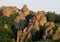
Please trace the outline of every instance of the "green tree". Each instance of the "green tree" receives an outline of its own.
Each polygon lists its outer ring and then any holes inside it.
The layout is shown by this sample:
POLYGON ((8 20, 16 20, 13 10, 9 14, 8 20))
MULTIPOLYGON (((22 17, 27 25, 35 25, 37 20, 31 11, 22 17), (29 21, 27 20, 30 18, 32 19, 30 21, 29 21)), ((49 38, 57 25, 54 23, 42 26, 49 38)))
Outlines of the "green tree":
POLYGON ((34 15, 32 12, 31 14, 29 14, 25 17, 26 21, 26 27, 28 25, 29 21, 29 19, 32 19, 34 15))
POLYGON ((33 42, 31 38, 28 38, 26 42, 33 42))
POLYGON ((13 36, 13 37, 16 42, 17 38, 17 30, 14 24, 12 26, 11 24, 11 29, 14 35, 13 36))
POLYGON ((14 20, 18 14, 16 13, 13 14, 9 16, 11 17, 4 16, 0 17, 0 23, 1 25, 4 24, 12 25, 14 22, 14 20))
POLYGON ((14 35, 14 37, 13 35, 14 39, 16 39, 17 33, 17 31, 14 25, 14 20, 18 14, 16 13, 13 14, 9 16, 11 17, 4 16, 0 17, 0 27, 3 28, 4 24, 6 24, 10 27, 7 28, 10 28, 12 31, 14 35))
POLYGON ((4 28, 0 28, 0 42, 13 42, 13 32, 11 30, 4 28))
POLYGON ((10 15, 10 17, 4 16, 0 17, 0 21, 3 23, 7 24, 13 22, 17 15, 17 13, 13 13, 15 14, 10 15))
POLYGON ((54 12, 47 12, 46 17, 47 17, 47 21, 50 21, 55 22, 57 14, 54 12))
POLYGON ((45 29, 45 26, 40 26, 39 28, 41 29, 39 31, 35 31, 35 35, 32 35, 32 37, 33 41, 37 41, 41 39, 42 39, 43 34, 45 29))
POLYGON ((56 23, 60 23, 60 14, 58 14, 55 21, 56 23))

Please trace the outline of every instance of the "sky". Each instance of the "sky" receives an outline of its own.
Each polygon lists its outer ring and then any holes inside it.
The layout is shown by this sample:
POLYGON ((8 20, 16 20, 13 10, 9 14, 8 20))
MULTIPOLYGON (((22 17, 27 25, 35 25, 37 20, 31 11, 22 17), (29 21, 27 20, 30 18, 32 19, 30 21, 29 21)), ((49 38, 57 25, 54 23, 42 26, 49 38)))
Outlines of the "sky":
POLYGON ((24 4, 28 4, 27 5, 30 10, 37 11, 50 11, 58 13, 60 13, 60 0, 0 0, 0 7, 3 6, 15 6, 20 9, 22 8, 24 4))

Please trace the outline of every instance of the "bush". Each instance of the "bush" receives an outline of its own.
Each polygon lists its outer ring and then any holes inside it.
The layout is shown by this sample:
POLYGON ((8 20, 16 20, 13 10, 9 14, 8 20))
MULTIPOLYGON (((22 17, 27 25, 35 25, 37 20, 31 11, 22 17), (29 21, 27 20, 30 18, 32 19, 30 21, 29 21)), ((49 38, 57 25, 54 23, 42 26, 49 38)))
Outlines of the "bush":
POLYGON ((34 14, 28 14, 25 19, 26 19, 26 27, 28 25, 29 21, 29 19, 33 18, 34 14))
POLYGON ((0 28, 0 42, 13 42, 13 32, 5 28, 0 28))
POLYGON ((29 38, 28 37, 27 42, 33 42, 31 38, 29 38))

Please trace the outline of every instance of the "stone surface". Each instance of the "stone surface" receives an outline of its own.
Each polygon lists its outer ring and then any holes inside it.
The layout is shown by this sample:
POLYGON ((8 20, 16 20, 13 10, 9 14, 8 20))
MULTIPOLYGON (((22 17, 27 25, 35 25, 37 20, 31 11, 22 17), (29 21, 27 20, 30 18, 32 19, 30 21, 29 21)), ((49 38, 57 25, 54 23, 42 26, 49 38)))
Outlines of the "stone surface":
POLYGON ((59 40, 60 38, 60 26, 58 26, 58 27, 55 34, 53 35, 52 39, 55 40, 59 40))
POLYGON ((53 34, 53 27, 55 26, 53 22, 48 22, 45 24, 46 30, 44 32, 43 39, 48 39, 45 37, 47 37, 49 33, 50 35, 53 34))
POLYGON ((3 12, 3 16, 8 16, 8 17, 12 14, 16 12, 18 12, 18 8, 15 6, 16 7, 5 6, 0 7, 2 8, 3 12))
POLYGON ((24 15, 26 16, 30 13, 29 8, 28 10, 26 3, 22 8, 21 10, 24 15))
POLYGON ((40 25, 43 26, 47 21, 45 14, 45 12, 43 11, 38 11, 36 15, 37 20, 38 20, 40 25))

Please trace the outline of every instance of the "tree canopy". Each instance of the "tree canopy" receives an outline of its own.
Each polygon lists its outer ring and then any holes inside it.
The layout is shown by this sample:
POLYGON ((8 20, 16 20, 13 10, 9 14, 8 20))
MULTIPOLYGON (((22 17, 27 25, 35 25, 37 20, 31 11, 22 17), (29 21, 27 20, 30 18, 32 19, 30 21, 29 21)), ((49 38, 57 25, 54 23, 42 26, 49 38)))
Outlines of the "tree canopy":
POLYGON ((0 28, 0 42, 13 42, 13 32, 12 31, 5 28, 0 28))

